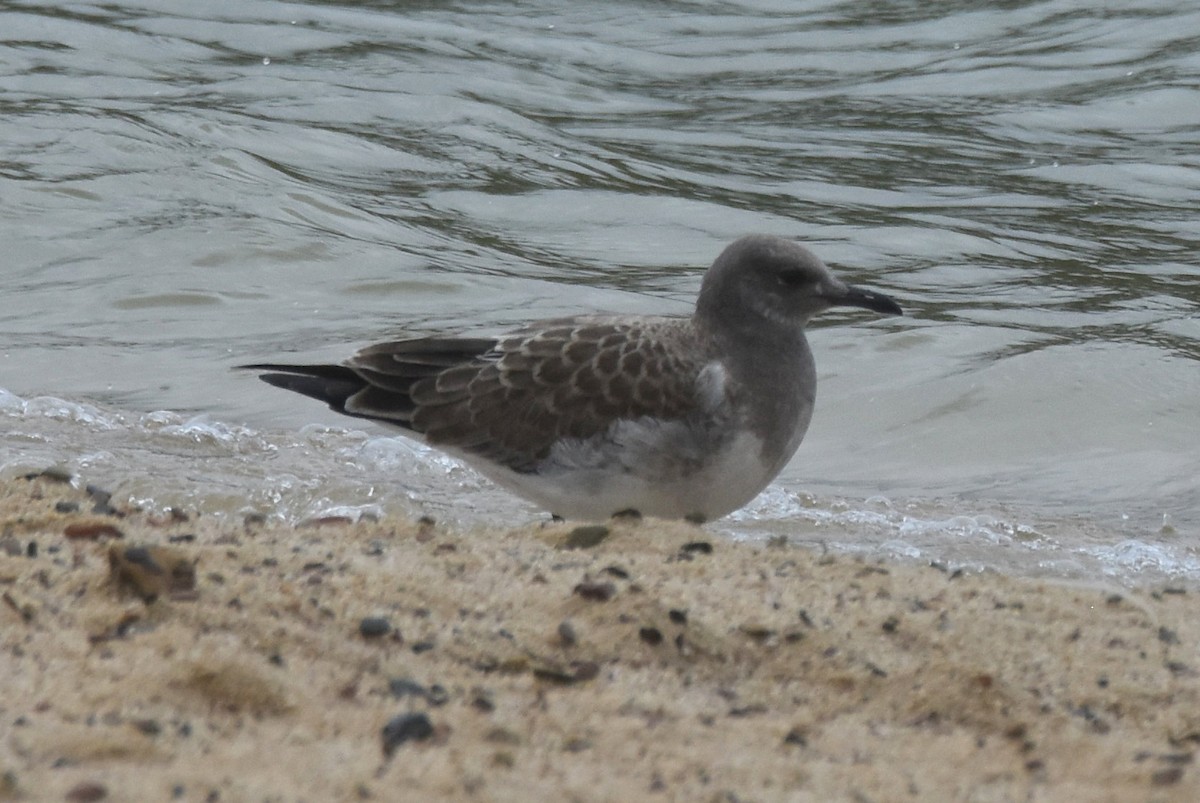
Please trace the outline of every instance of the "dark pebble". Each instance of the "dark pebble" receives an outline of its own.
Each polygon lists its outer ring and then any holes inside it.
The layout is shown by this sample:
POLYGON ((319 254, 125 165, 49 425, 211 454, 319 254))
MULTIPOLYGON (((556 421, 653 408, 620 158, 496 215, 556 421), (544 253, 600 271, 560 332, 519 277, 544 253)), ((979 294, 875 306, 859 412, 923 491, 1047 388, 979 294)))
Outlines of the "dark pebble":
POLYGON ((563 685, 569 685, 592 680, 599 674, 600 668, 598 663, 590 661, 574 661, 567 667, 553 666, 549 665, 534 667, 532 671, 535 677, 541 680, 563 685))
POLYGON ((610 535, 610 529, 604 525, 584 525, 575 528, 569 532, 562 543, 562 547, 566 549, 585 549, 593 547, 604 541, 610 535))
POLYGON ((592 601, 604 602, 613 598, 617 591, 616 586, 610 582, 604 582, 584 581, 575 586, 573 593, 587 600, 592 601))
POLYGON ((124 536, 120 529, 110 524, 95 522, 76 522, 65 527, 63 533, 67 539, 97 539, 102 537, 123 538, 124 536))
POLYGON ((138 720, 134 720, 132 724, 140 732, 148 736, 156 736, 161 733, 162 728, 158 721, 151 719, 142 719, 138 720))
POLYGON ((182 534, 177 534, 168 536, 168 543, 193 543, 196 539, 196 535, 193 533, 184 533, 182 534))
POLYGON ((191 558, 173 547, 153 546, 131 546, 123 549, 114 545, 110 549, 108 555, 111 573, 119 584, 132 590, 148 604, 164 593, 177 599, 194 598, 196 587, 195 563, 191 558))
POLYGON ((602 571, 602 573, 615 577, 618 579, 629 579, 630 576, 628 571, 616 565, 611 565, 606 567, 602 571))
POLYGON ((55 503, 55 512, 62 514, 66 514, 78 512, 80 508, 78 502, 65 500, 55 503))
POLYGON ((1181 780, 1184 772, 1182 767, 1175 766, 1155 771, 1151 776, 1151 784, 1155 786, 1168 786, 1176 784, 1181 780))
POLYGON ((90 484, 86 486, 86 492, 92 499, 94 503, 92 510, 93 513, 104 515, 114 515, 118 512, 110 504, 112 493, 102 489, 97 486, 90 484))
POLYGON ((107 797, 107 788, 100 783, 88 781, 85 781, 78 784, 68 791, 65 796, 65 800, 71 803, 86 803, 103 800, 107 797))
POLYGON ((67 468, 56 466, 45 469, 37 475, 33 475, 50 481, 62 483, 70 483, 73 477, 72 473, 67 468))
POLYGON ((785 736, 783 740, 785 744, 795 745, 802 747, 806 747, 808 743, 806 735, 802 729, 798 728, 792 728, 785 736))
POLYGON ((639 629, 639 638, 644 642, 652 646, 658 646, 663 642, 664 638, 661 632, 657 628, 651 627, 643 627, 639 629))
POLYGON ((388 683, 389 692, 396 698, 401 698, 408 696, 425 697, 428 693, 426 688, 420 684, 408 678, 391 678, 388 683))
POLYGON ((893 633, 898 629, 899 623, 898 618, 894 617, 888 617, 881 625, 882 630, 887 633, 893 633))
POLYGON ((760 644, 766 643, 776 637, 777 633, 775 630, 761 625, 753 624, 747 624, 739 627, 739 630, 750 639, 760 644))
POLYGON ((713 553, 713 547, 710 542, 702 541, 694 541, 683 544, 680 549, 681 552, 687 554, 699 554, 708 555, 713 553))
POLYGON ((434 730, 431 722, 424 713, 408 713, 394 716, 381 730, 383 753, 390 757, 401 745, 410 740, 426 740, 432 737, 434 730))
POLYGON ((26 547, 26 556, 29 558, 36 558, 38 555, 38 542, 31 540, 26 547))
POLYGON ((562 646, 567 647, 572 647, 576 645, 577 641, 577 635, 571 622, 564 620, 558 625, 557 632, 562 646))
POLYGON ((391 631, 392 627, 388 619, 381 617, 365 617, 360 621, 359 628, 360 635, 366 638, 376 638, 388 635, 391 631))
POLYGON ((491 692, 485 689, 474 689, 472 696, 471 705, 477 710, 483 713, 489 713, 495 710, 495 704, 491 692))
POLYGON ((681 609, 672 609, 668 611, 668 616, 671 622, 678 625, 686 625, 688 620, 687 612, 681 609))
POLYGON ((434 641, 430 640, 425 640, 413 644, 411 648, 414 654, 420 654, 434 649, 436 645, 434 641))

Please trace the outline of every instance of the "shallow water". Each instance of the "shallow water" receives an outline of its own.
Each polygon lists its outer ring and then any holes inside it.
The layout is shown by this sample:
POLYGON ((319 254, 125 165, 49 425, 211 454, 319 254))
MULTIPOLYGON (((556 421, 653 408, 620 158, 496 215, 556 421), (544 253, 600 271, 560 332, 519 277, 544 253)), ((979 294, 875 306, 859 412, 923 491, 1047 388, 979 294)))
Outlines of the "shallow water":
POLYGON ((803 238, 846 278, 897 295, 910 315, 885 321, 854 313, 830 315, 811 330, 821 382, 815 419, 797 458, 765 496, 715 529, 754 538, 785 532, 804 542, 1037 573, 1200 576, 1200 214, 1200 11, 1143 1, 1103 10, 1079 2, 898 4, 784 3, 450 4, 292 3, 246 2, 70 4, 0 3, 0 229, 5 247, 0 300, 0 467, 7 476, 58 462, 147 505, 190 504, 215 513, 271 504, 296 518, 339 507, 432 513, 467 525, 526 521, 540 514, 439 455, 229 371, 235 363, 276 358, 335 359, 376 338, 451 328, 495 330, 532 317, 596 310, 687 312, 704 267, 728 241, 750 230, 803 238))

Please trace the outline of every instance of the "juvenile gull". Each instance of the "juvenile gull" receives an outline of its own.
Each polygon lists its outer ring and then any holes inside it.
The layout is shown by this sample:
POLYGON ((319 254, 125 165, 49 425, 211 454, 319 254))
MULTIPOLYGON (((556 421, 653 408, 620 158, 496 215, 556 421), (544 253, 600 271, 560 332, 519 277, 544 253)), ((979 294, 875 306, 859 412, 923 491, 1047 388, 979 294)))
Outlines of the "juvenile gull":
POLYGON ((589 315, 539 321, 500 337, 429 337, 392 341, 366 347, 340 365, 253 364, 241 367, 264 371, 264 382, 321 400, 337 412, 391 424, 463 460, 494 481, 562 517, 598 519, 629 510, 660 517, 712 520, 746 505, 780 472, 799 446, 812 416, 816 382, 813 358, 803 330, 811 317, 833 306, 857 306, 885 314, 902 315, 901 307, 888 296, 841 282, 811 251, 787 239, 750 234, 729 245, 706 272, 692 317, 589 315))

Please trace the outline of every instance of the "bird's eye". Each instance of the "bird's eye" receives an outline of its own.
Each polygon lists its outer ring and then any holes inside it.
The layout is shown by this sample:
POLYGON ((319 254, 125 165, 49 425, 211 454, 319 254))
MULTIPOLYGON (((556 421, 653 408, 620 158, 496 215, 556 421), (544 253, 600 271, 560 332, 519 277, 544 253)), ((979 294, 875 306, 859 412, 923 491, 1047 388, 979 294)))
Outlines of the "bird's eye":
POLYGON ((800 270, 784 270, 777 273, 777 280, 779 284, 788 287, 797 287, 811 281, 804 271, 800 270))

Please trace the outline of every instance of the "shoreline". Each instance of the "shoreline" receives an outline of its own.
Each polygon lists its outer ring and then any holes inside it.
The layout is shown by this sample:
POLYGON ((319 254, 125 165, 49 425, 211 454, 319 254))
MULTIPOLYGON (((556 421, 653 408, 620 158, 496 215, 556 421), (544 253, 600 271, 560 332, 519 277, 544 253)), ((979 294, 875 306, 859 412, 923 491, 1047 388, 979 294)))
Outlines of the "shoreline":
POLYGON ((938 569, 891 560, 822 555, 800 547, 729 542, 693 525, 636 519, 583 528, 567 524, 457 533, 433 522, 320 520, 296 525, 114 510, 60 479, 43 476, 0 483, 0 673, 9 687, 0 704, 0 800, 170 799, 197 800, 635 800, 1188 800, 1200 798, 1200 776, 1193 762, 1200 739, 1200 612, 1194 590, 1166 585, 1132 589, 938 569))

